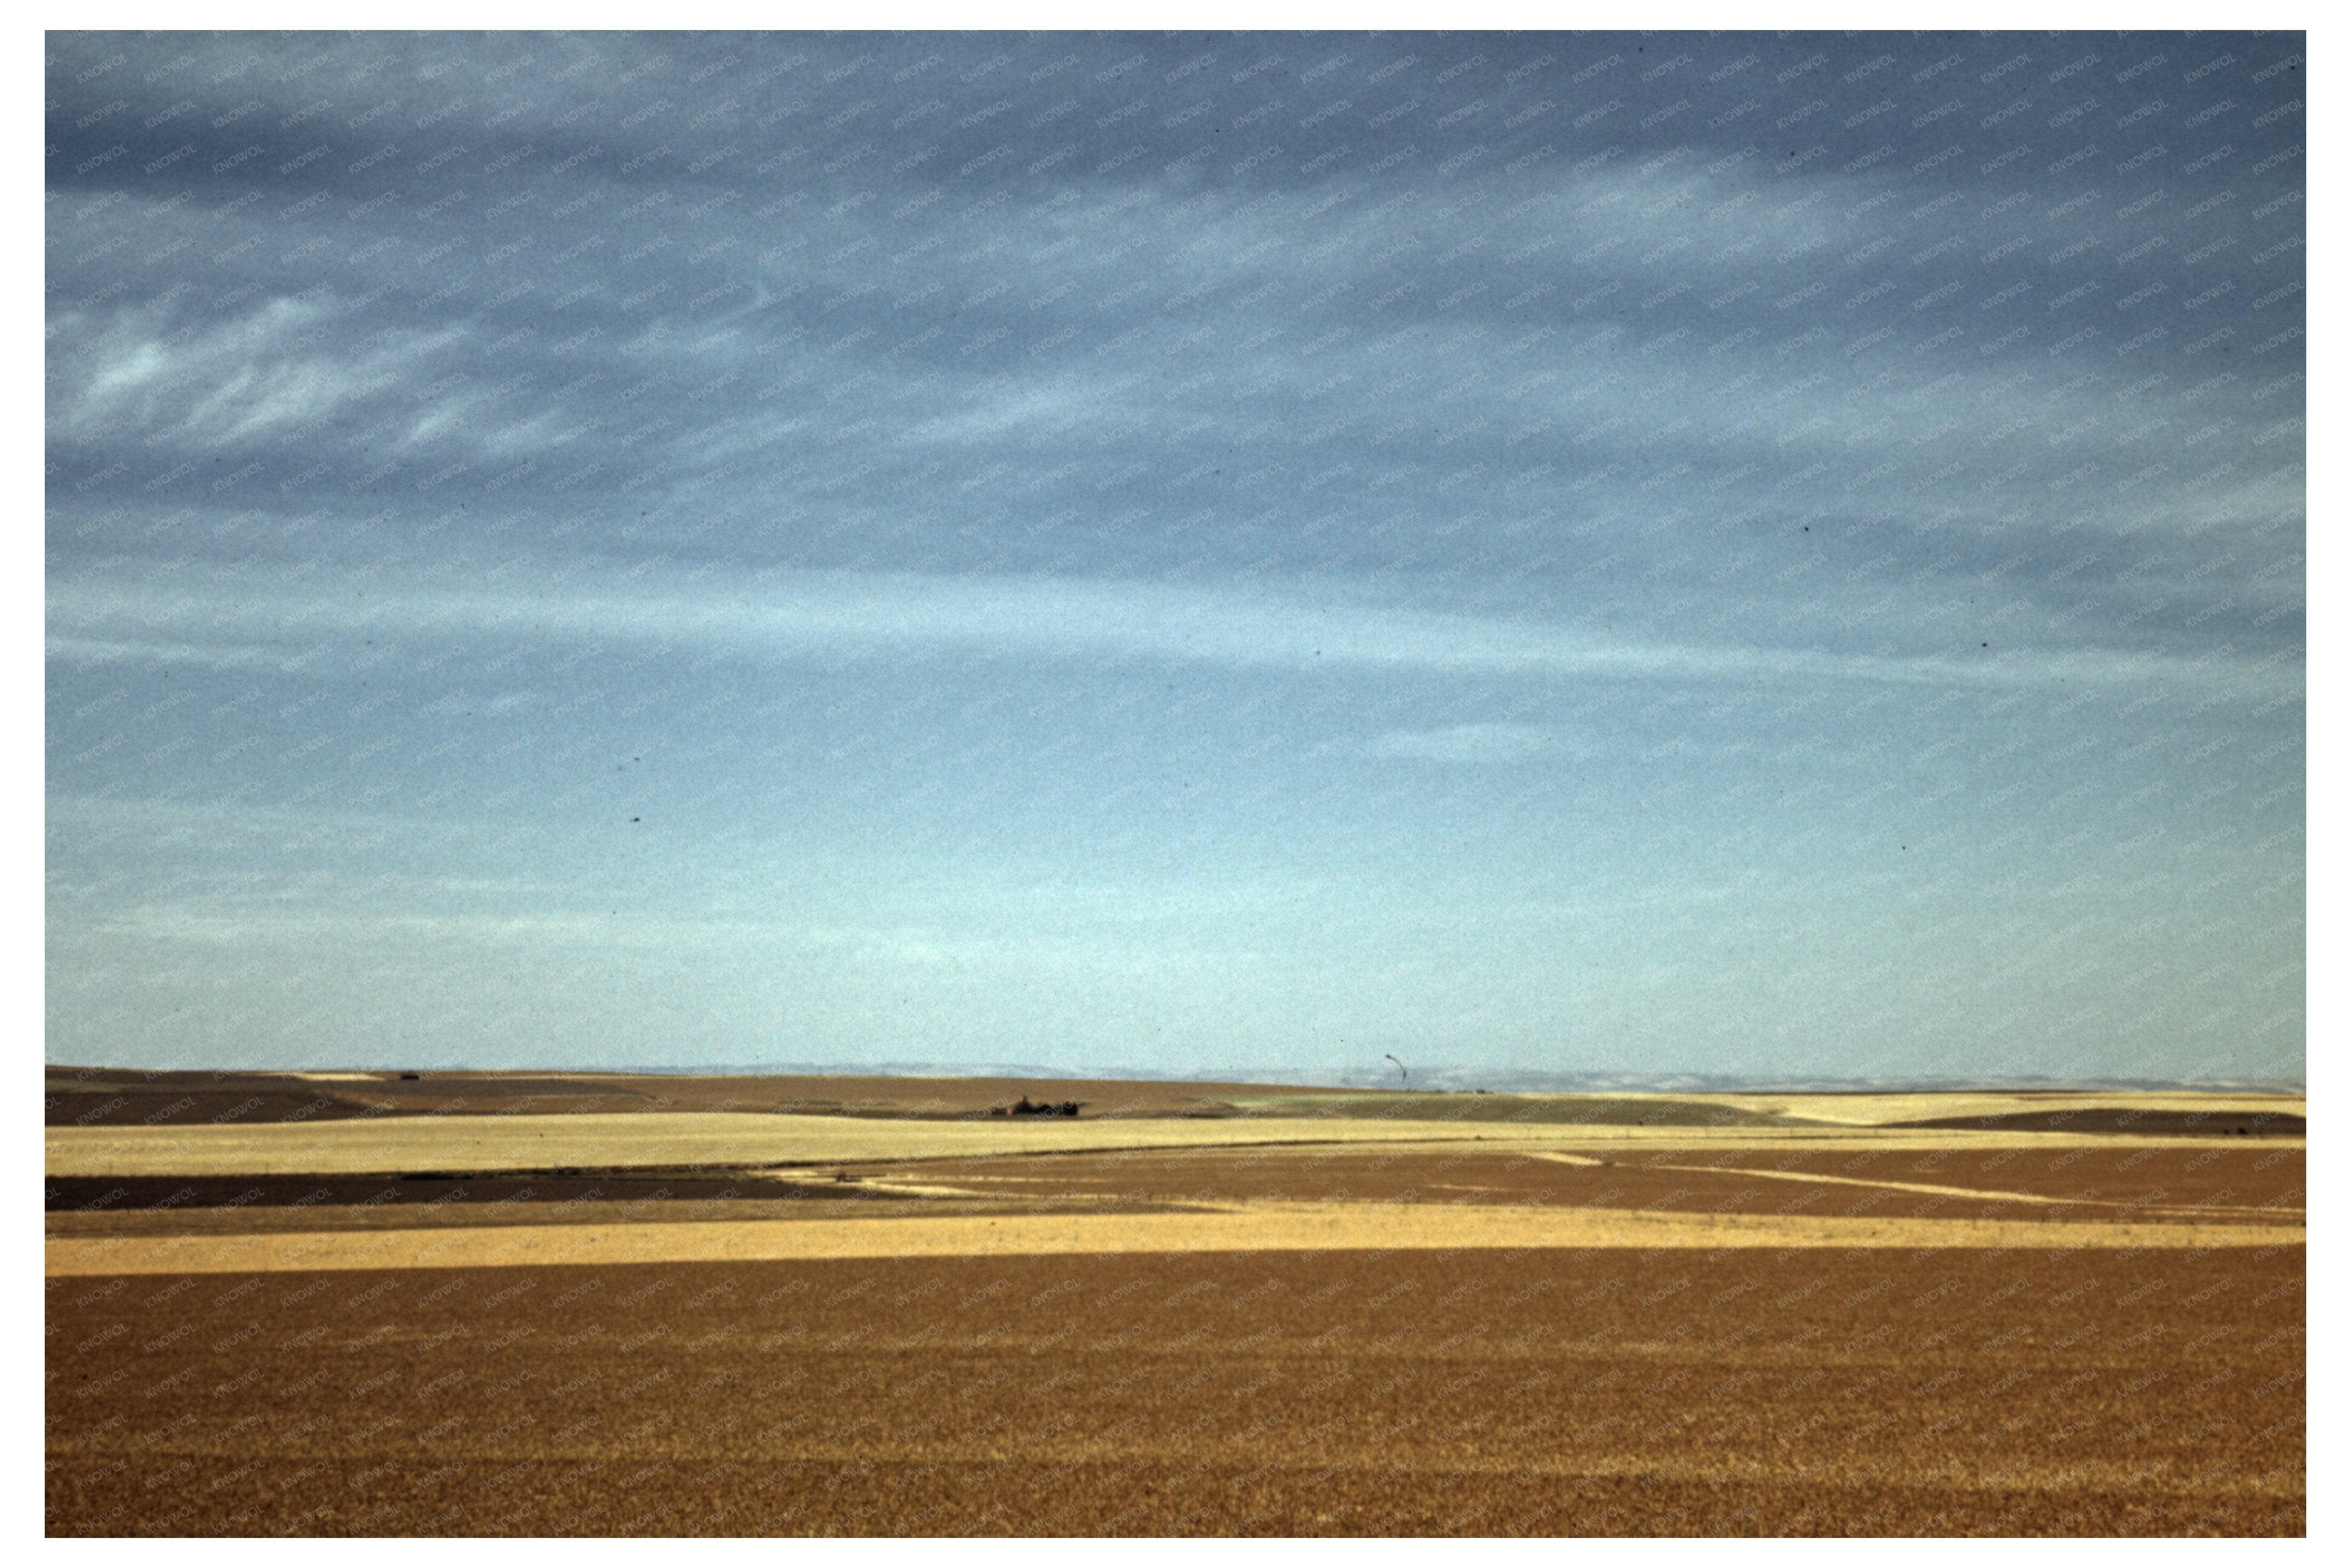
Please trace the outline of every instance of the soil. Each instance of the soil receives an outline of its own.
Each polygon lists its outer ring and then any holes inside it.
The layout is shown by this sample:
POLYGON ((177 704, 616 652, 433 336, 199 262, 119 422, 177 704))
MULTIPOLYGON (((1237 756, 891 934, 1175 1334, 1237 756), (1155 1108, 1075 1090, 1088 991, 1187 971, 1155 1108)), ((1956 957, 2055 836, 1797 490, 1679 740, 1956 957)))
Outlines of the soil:
POLYGON ((50 1534, 2299 1534, 2304 1528, 2303 1247, 2213 1251, 1677 1251, 1148 1254, 50 1279, 47 1310, 50 1534))
POLYGON ((2177 1095, 2015 1108, 2012 1097, 1811 1100, 1308 1095, 1263 1086, 488 1075, 115 1074, 52 1069, 45 1189, 47 1528, 51 1535, 2296 1535, 2305 1532, 2305 1156, 2297 1101, 2232 1103, 2216 1121, 2177 1095), (1082 1102, 1076 1127, 988 1115, 1023 1095, 1082 1102))
POLYGON ((1565 1144, 1542 1151, 1340 1145, 954 1159, 884 1164, 853 1161, 815 1172, 620 1170, 591 1175, 453 1176, 48 1176, 45 1186, 50 1235, 241 1234, 258 1231, 726 1218, 741 1220, 871 1216, 882 1208, 923 1215, 1173 1212, 1246 1203, 1425 1203, 1625 1209, 1645 1212, 2001 1219, 2046 1223, 2303 1224, 2306 1157, 2301 1146, 2237 1145, 1974 1148, 1932 1151, 1724 1149, 1706 1145, 1624 1149, 1565 1144))
POLYGON ((45 1117, 47 1126, 184 1126, 418 1116, 660 1112, 756 1112, 931 1120, 982 1119, 1022 1099, 1080 1102, 1080 1117, 1240 1115, 1230 1099, 1281 1093, 1264 1085, 1120 1081, 902 1077, 434 1072, 404 1079, 398 1072, 321 1074, 197 1071, 125 1072, 119 1070, 52 1068, 47 1072, 45 1117))

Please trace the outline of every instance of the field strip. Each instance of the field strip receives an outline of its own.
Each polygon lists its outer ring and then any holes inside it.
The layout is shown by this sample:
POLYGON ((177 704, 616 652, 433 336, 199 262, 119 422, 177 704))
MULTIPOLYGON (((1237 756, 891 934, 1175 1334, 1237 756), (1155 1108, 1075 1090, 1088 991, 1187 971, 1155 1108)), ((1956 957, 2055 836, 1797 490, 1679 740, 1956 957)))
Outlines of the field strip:
MULTIPOLYGON (((1713 1129, 1317 1118, 1071 1122, 925 1122, 770 1113, 649 1112, 474 1116, 437 1115, 315 1123, 148 1127, 45 1128, 45 1173, 54 1176, 177 1176, 314 1175, 803 1166, 1226 1147, 1347 1145, 1650 1147, 1901 1152, 2032 1146, 2202 1146, 2211 1140, 2164 1135, 1916 1130, 1890 1134, 1868 1128, 1713 1129)), ((2274 1146, 2299 1146, 2298 1139, 2271 1139, 2274 1146)))
MULTIPOLYGON (((2061 1207, 2085 1207, 2167 1213, 2200 1212, 2220 1215, 2269 1213, 2303 1214, 2302 1208, 2265 1209, 2248 1205, 2189 1208, 2179 1206, 2154 1206, 2124 1200, 2056 1197, 1998 1189, 1964 1187, 1813 1173, 1714 1166, 1654 1165, 1644 1162, 1638 1168, 1645 1170, 1666 1170, 1708 1175, 1738 1176, 1813 1184, 1841 1185, 1926 1195, 2061 1207)), ((1555 1152, 1537 1152, 1533 1157, 1583 1166, 1601 1166, 1606 1164, 1594 1158, 1555 1152)))
POLYGON ((772 1170, 755 1173, 761 1181, 822 1192, 882 1193, 899 1197, 984 1200, 998 1198, 999 1194, 967 1187, 909 1182, 862 1175, 845 1182, 840 1177, 821 1173, 790 1170, 772 1170))
POLYGON ((47 1128, 47 1174, 53 1176, 254 1176, 449 1171, 784 1166, 1295 1144, 1558 1140, 1555 1128, 1465 1129, 1451 1123, 1378 1123, 1329 1119, 1249 1119, 1101 1123, 884 1121, 820 1115, 692 1112, 411 1117, 325 1123, 159 1128, 47 1128))
POLYGON ((2201 1249, 2304 1245, 2303 1228, 2212 1225, 2053 1224, 2002 1220, 1721 1216, 1646 1211, 1352 1203, 1236 1205, 1218 1212, 732 1222, 656 1222, 147 1238, 57 1238, 47 1240, 46 1273, 57 1276, 968 1256, 1293 1250, 1613 1248, 2201 1249))
MULTIPOLYGON (((2306 1115, 2306 1096, 2298 1094, 2225 1093, 2157 1091, 2004 1092, 1997 1092, 1940 1091, 1885 1093, 1732 1093, 1677 1096, 1659 1092, 1654 1098, 1698 1100, 1764 1114, 1788 1115, 1853 1126, 1880 1126, 1928 1118, 2045 1114, 2102 1110, 2206 1113, 2216 1118, 2273 1114, 2306 1115)), ((1627 1094, 1620 1097, 1629 1101, 1653 1096, 1627 1094)))

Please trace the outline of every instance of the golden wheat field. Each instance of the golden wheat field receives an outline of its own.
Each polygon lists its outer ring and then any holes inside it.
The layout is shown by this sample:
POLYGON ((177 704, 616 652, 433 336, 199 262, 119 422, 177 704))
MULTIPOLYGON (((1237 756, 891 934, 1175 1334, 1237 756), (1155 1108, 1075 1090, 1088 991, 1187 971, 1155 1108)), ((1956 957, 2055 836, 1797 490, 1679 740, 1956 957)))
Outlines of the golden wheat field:
POLYGON ((2304 1527, 2304 1104, 2267 1096, 1571 1096, 1342 1094, 1230 1084, 1045 1085, 967 1081, 75 1074, 51 1070, 47 1186, 47 1526, 52 1535, 221 1534, 2300 1534, 2304 1527), (1021 1093, 1081 1102, 1070 1117, 991 1115, 1021 1093))

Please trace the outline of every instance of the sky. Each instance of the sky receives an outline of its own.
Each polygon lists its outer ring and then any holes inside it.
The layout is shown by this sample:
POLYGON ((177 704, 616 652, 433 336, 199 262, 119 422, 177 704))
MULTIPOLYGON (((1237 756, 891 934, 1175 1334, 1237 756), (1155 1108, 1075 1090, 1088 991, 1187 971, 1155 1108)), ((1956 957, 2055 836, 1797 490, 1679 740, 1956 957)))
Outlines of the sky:
POLYGON ((46 193, 46 1049, 50 1061, 150 1067, 907 1065, 1347 1076, 1389 1066, 1481 1074, 2300 1079, 2304 1068, 2304 160, 2301 34, 47 34, 46 193))

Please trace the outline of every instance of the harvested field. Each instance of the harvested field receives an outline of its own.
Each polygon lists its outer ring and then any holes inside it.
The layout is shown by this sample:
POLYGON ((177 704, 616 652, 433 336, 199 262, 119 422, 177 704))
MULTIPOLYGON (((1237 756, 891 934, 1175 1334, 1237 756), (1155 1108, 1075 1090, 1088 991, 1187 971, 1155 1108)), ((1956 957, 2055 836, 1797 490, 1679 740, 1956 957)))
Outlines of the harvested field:
POLYGON ((48 1531, 93 1533, 2294 1534, 2304 1529, 2301 1247, 2208 1252, 1765 1251, 1307 1252, 882 1260, 50 1280, 48 1531))
POLYGON ((363 1175, 443 1172, 534 1171, 550 1174, 622 1167, 735 1167, 985 1157, 1017 1153, 1063 1154, 1102 1149, 1354 1142, 1410 1143, 1440 1136, 1496 1141, 1557 1141, 1555 1128, 1497 1126, 1468 1134, 1434 1124, 1262 1119, 1139 1119, 1105 1125, 1057 1118, 956 1122, 871 1120, 831 1116, 714 1113, 647 1113, 394 1119, 175 1128, 47 1128, 47 1169, 57 1176, 363 1175))
POLYGON ((46 1124, 57 1127, 184 1127, 387 1117, 732 1113, 922 1120, 978 1120, 1023 1098, 1079 1102, 1081 1120, 1250 1117, 1559 1124, 1601 1127, 1977 1126, 1987 1130, 2219 1134, 2240 1126, 2272 1134, 2302 1132, 2303 1102, 2297 1096, 2085 1092, 1750 1095, 1427 1093, 1416 1092, 1301 1090, 1247 1083, 972 1078, 695 1076, 582 1072, 325 1072, 122 1071, 51 1067, 46 1082, 46 1124))
MULTIPOLYGON (((2304 1496, 2302 1364, 2306 1150, 2301 1136, 2189 1126, 2150 1135, 2129 1096, 2097 1102, 2112 1129, 1882 1125, 1676 1097, 1586 1099, 1482 1096, 1388 1096, 1402 1120, 1259 1089, 1217 1111, 1069 1121, 726 1110, 471 1113, 49 1129, 46 1196, 51 1533, 2300 1533, 2304 1496)), ((1970 1103, 1938 1119, 1894 1096, 1875 1113, 1917 1122, 2011 1114, 1970 1103)))
POLYGON ((709 1173, 650 1169, 564 1177, 423 1176, 49 1177, 48 1226, 51 1236, 132 1236, 453 1226, 577 1224, 726 1218, 737 1222, 892 1215, 1144 1214, 1269 1205, 1398 1204, 1726 1216, 1907 1218, 2033 1223, 2302 1225, 2305 1153, 2300 1145, 2014 1146, 1900 1152, 1730 1149, 1681 1145, 1627 1155, 1622 1148, 1489 1150, 1455 1145, 1263 1147, 845 1164, 832 1170, 709 1173))
MULTIPOLYGON (((1954 1124, 1995 1117, 2016 1131, 2057 1132, 2158 1130, 2142 1124, 2179 1119, 2190 1132, 2220 1133, 2224 1121, 2233 1132, 2237 1118, 2290 1117, 2298 1134, 2304 1107, 2302 1096, 2287 1094, 2168 1092, 2043 1091, 2005 1092, 1864 1092, 1719 1095, 1708 1098, 1753 1113, 1813 1122, 1885 1127, 1954 1124)), ((2274 1120, 2271 1130, 2285 1130, 2274 1120)))
POLYGON ((1069 1207, 1120 1200, 1132 1204, 1361 1201, 1636 1209, 1718 1214, 1851 1213, 1968 1218, 2301 1222, 2305 1152, 2300 1145, 2086 1145, 1881 1148, 1671 1143, 1636 1147, 1555 1142, 1500 1150, 1449 1145, 1274 1147, 1202 1154, 1154 1152, 946 1162, 923 1166, 935 1182, 1069 1207))
POLYGON ((186 1126, 415 1116, 669 1113, 758 1113, 926 1120, 972 1120, 1028 1097, 1079 1101, 1082 1118, 1239 1115, 1233 1099, 1267 1095, 1265 1085, 1119 1081, 856 1076, 796 1077, 439 1071, 405 1078, 396 1071, 264 1073, 203 1071, 123 1072, 52 1067, 47 1080, 46 1120, 49 1126, 186 1126))
POLYGON ((1237 1110, 1250 1115, 1607 1127, 1696 1128, 1809 1127, 1843 1128, 1963 1127, 2011 1132, 2132 1133, 2164 1135, 2302 1134, 2303 1100, 2282 1095, 2196 1095, 2063 1092, 2024 1093, 1719 1095, 1614 1094, 1443 1094, 1229 1090, 1227 1097, 1237 1110))
MULTIPOLYGON (((1365 1145, 1573 1148, 1606 1145, 1656 1151, 1761 1149, 1891 1153, 2012 1148, 2016 1135, 1960 1129, 1782 1126, 1559 1125, 1539 1123, 1464 1124, 1366 1118, 1136 1118, 1106 1124, 1056 1118, 946 1122, 727 1113, 642 1113, 409 1118, 175 1127, 46 1129, 46 1167, 52 1176, 165 1176, 536 1173, 553 1176, 632 1167, 674 1170, 976 1159, 1023 1153, 1062 1156, 1123 1150, 1365 1145)), ((2035 1146, 2160 1146, 2186 1140, 2117 1134, 2052 1133, 2034 1135, 2035 1146)))
POLYGON ((254 1232, 238 1234, 50 1238, 46 1270, 62 1275, 502 1266, 520 1264, 907 1257, 1339 1249, 1439 1250, 1635 1247, 1656 1249, 2192 1249, 2304 1243, 2302 1228, 2220 1223, 2052 1225, 1988 1219, 1712 1215, 1594 1208, 1558 1210, 1401 1204, 1289 1205, 1238 1204, 1221 1212, 934 1217, 759 1223, 735 1217, 634 1222, 254 1232))

